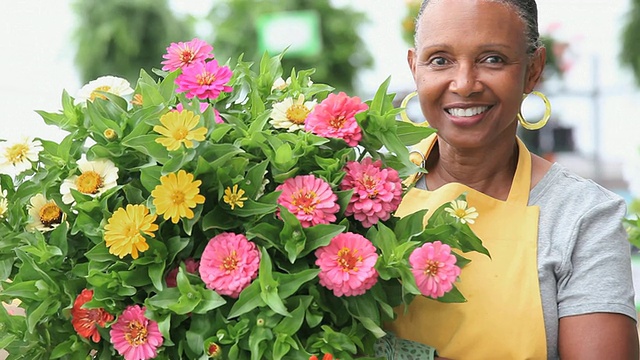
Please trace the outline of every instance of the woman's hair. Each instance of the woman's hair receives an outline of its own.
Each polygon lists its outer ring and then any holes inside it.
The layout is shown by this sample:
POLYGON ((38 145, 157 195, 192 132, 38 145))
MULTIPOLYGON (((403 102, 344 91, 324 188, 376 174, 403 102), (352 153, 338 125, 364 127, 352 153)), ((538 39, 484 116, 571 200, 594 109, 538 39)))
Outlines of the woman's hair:
MULTIPOLYGON (((539 48, 543 46, 539 38, 537 5, 535 0, 489 0, 501 3, 509 6, 515 10, 518 15, 523 21, 526 27, 526 34, 528 45, 527 53, 532 54, 539 48)), ((417 37, 417 34, 420 20, 425 9, 431 0, 423 0, 419 13, 416 20, 416 25, 415 32, 417 37)))

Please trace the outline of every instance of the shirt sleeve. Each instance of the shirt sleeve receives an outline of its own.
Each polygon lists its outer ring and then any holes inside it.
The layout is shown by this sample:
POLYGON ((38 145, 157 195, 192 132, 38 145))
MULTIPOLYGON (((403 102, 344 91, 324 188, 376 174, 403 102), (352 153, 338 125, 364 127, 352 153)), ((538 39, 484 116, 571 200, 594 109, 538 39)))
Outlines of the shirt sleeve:
POLYGON ((622 221, 626 211, 626 205, 622 199, 616 198, 598 204, 581 216, 572 232, 557 284, 558 317, 600 312, 624 314, 636 320, 636 312, 634 302, 634 292, 630 259, 630 246, 622 221))

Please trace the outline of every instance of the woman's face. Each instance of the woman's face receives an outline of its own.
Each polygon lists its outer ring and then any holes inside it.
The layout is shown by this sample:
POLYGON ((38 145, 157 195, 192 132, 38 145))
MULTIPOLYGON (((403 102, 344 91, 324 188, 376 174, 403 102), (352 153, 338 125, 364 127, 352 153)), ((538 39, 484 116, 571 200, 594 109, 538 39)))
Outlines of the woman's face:
POLYGON ((421 17, 416 40, 416 49, 409 49, 408 59, 416 84, 423 113, 431 126, 437 129, 441 139, 455 147, 468 149, 490 146, 496 142, 514 137, 517 126, 516 116, 519 110, 523 94, 532 91, 540 76, 544 63, 545 50, 540 50, 531 58, 527 53, 527 40, 525 34, 525 24, 511 7, 493 1, 481 0, 432 0, 421 17))

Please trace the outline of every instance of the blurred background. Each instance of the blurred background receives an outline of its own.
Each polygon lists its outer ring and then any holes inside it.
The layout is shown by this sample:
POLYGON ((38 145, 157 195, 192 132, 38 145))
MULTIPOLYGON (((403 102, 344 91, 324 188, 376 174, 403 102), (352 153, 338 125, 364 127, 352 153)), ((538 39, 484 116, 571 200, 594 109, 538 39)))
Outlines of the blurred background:
MULTIPOLYGON (((415 88, 405 60, 418 3, 410 0, 85 0, 23 0, 18 2, 3 1, 0 12, 0 44, 4 50, 0 60, 3 80, 0 84, 0 139, 11 140, 27 135, 60 141, 65 135, 62 131, 45 125, 35 110, 58 111, 63 89, 73 96, 84 84, 102 75, 125 77, 134 84, 140 68, 158 68, 169 42, 187 41, 197 36, 213 44, 216 57, 223 63, 244 53, 245 59, 258 60, 264 51, 278 52, 288 46, 284 69, 317 68, 313 81, 326 83, 367 100, 387 77, 391 77, 390 89, 398 94, 398 101, 415 88)), ((534 152, 557 162, 623 196, 629 203, 631 220, 640 209, 635 202, 640 193, 640 0, 538 0, 540 30, 549 53, 547 71, 540 89, 550 97, 554 114, 547 127, 535 132, 522 130, 520 135, 534 152)), ((542 116, 540 104, 533 100, 525 102, 525 115, 534 121, 542 116)), ((411 118, 421 122, 417 104, 411 102, 408 111, 411 118)), ((631 227, 631 239, 637 247, 640 232, 631 227)), ((640 293, 640 256, 637 255, 636 277, 640 293)))

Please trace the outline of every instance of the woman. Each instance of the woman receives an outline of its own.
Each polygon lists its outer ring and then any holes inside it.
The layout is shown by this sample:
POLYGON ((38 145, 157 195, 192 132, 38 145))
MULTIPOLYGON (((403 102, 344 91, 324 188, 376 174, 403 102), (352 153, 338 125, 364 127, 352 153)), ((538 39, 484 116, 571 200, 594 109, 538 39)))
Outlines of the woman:
POLYGON ((388 328, 399 337, 434 346, 442 357, 460 359, 638 359, 638 342, 631 276, 629 246, 621 220, 625 213, 625 204, 621 198, 590 181, 575 176, 562 167, 531 154, 515 136, 523 95, 533 92, 542 74, 546 54, 538 39, 536 2, 531 0, 424 0, 417 23, 414 49, 409 49, 408 58, 424 116, 438 132, 417 147, 424 155, 427 172, 405 198, 398 213, 407 214, 422 208, 433 209, 466 191, 469 205, 476 207, 480 215, 472 227, 492 254, 491 258, 471 253, 472 262, 463 271, 458 286, 469 302, 461 304, 447 304, 424 298, 417 298, 406 313, 398 311, 399 318, 388 328))

